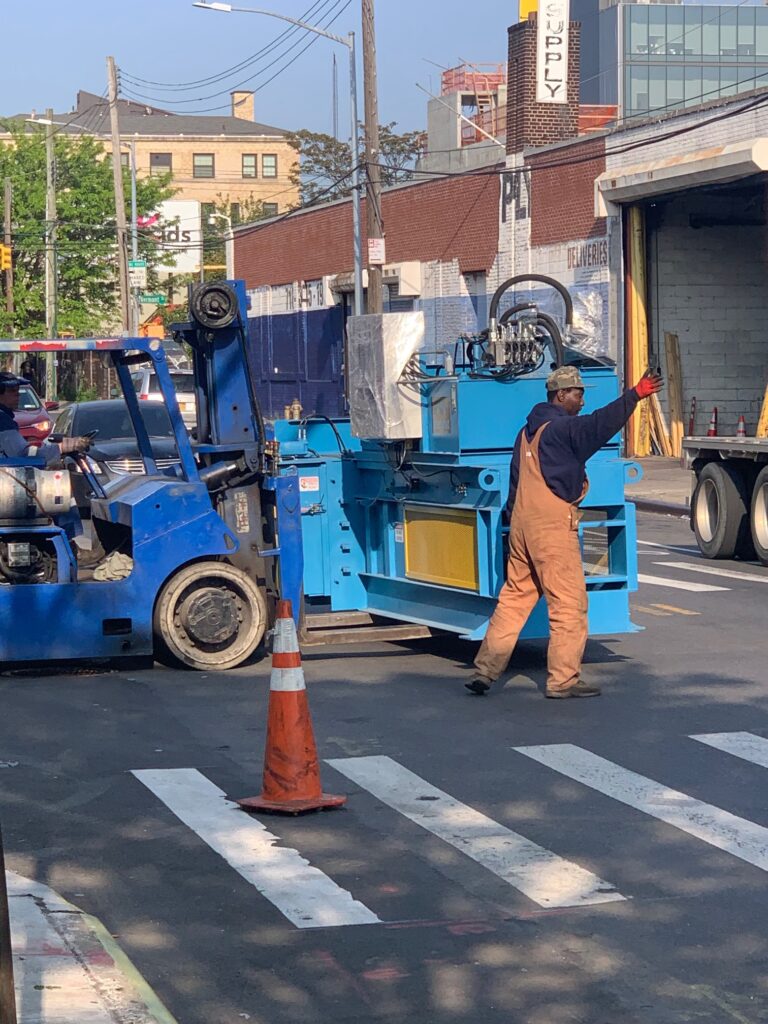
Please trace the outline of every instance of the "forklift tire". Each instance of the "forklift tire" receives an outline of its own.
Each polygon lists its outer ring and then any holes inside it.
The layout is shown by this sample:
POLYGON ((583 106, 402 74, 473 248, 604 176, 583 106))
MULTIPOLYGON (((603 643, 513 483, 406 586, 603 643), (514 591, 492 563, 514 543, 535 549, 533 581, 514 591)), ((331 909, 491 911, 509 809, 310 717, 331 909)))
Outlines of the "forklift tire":
POLYGON ((711 559, 731 559, 737 553, 742 557, 747 557, 750 549, 749 524, 749 499, 746 483, 742 475, 736 468, 725 463, 711 463, 705 465, 699 474, 692 500, 692 523, 698 546, 704 556, 711 559))
POLYGON ((768 465, 759 472, 754 486, 751 503, 751 530, 756 556, 762 564, 768 566, 768 465))
POLYGON ((263 637, 267 622, 266 601, 257 584, 243 572, 225 562, 207 561, 190 564, 182 569, 166 582, 156 602, 154 616, 154 629, 157 653, 161 661, 163 653, 176 662, 198 670, 228 670, 243 664, 256 650, 263 637))

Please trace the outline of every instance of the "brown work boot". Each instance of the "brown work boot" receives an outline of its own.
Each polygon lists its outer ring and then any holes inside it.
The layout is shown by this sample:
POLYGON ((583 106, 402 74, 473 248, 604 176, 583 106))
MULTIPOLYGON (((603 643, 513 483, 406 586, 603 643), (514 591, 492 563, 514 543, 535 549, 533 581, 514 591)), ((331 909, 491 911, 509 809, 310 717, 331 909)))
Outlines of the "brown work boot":
POLYGON ((601 695, 601 691, 599 687, 589 685, 580 681, 567 688, 558 690, 554 689, 545 689, 545 697, 553 699, 559 699, 583 697, 592 697, 601 695))
POLYGON ((467 689, 474 695, 483 696, 487 694, 492 684, 492 680, 479 674, 475 674, 472 679, 464 684, 467 689))

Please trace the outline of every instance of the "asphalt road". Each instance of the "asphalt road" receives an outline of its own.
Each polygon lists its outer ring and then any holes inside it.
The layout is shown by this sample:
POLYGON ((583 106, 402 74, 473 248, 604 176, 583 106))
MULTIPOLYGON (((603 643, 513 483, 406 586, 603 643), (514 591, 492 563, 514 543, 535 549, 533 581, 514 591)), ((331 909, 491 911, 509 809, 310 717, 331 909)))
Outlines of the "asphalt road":
POLYGON ((588 645, 584 676, 604 687, 602 699, 545 702, 543 644, 521 646, 506 683, 485 699, 472 698, 462 688, 473 648, 453 640, 308 652, 304 661, 314 721, 328 791, 349 794, 345 809, 299 818, 259 818, 274 838, 222 800, 259 792, 269 664, 223 676, 143 668, 109 672, 0 678, 0 764, 0 806, 8 867, 51 886, 104 923, 181 1024, 415 1024, 678 1024, 753 1024, 768 1020, 767 930, 768 910, 768 714, 765 700, 768 569, 752 564, 700 560, 685 522, 641 515, 640 572, 649 579, 634 598, 634 619, 645 631, 588 645))

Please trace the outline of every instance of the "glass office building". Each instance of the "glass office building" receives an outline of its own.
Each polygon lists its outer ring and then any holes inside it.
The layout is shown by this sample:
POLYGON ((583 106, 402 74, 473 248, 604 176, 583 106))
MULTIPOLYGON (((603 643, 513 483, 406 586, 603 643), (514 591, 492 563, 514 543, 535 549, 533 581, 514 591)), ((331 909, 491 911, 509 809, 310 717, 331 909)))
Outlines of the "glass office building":
POLYGON ((732 5, 641 3, 622 1, 609 6, 599 0, 572 0, 572 19, 582 21, 581 102, 618 104, 620 116, 650 115, 705 102, 768 85, 768 7, 744 4, 732 5))

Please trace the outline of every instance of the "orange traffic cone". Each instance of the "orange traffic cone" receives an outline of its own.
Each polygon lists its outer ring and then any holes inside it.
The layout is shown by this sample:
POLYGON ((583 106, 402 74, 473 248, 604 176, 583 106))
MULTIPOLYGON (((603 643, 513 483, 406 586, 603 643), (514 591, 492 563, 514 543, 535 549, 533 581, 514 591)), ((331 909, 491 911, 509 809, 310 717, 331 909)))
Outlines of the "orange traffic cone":
POLYGON ((745 420, 743 415, 739 415, 736 436, 738 438, 746 438, 745 420))
POLYGON ((708 430, 707 432, 707 436, 717 436, 718 424, 718 412, 717 407, 713 407, 712 413, 708 430))
POLYGON ((243 809, 293 814, 342 806, 347 796, 324 794, 321 787, 318 759, 309 710, 299 647, 290 601, 279 601, 273 639, 272 665, 262 792, 260 796, 236 800, 243 809))

